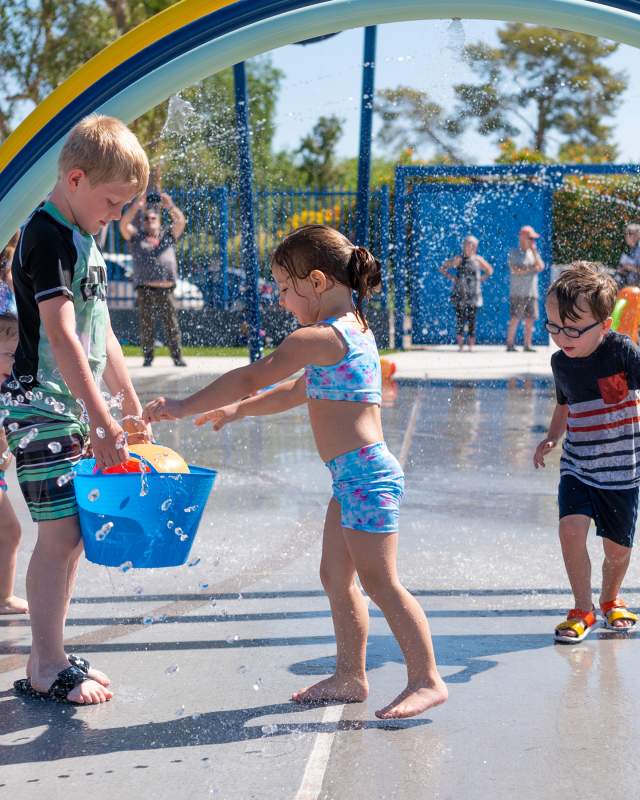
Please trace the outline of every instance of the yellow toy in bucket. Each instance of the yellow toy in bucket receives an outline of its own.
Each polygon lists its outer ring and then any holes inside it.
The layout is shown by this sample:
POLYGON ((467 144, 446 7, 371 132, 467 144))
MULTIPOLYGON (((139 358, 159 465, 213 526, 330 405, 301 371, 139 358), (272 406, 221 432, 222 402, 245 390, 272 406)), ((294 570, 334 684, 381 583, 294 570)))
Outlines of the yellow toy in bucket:
POLYGON ((154 469, 158 472, 181 473, 189 473, 190 471, 188 466, 184 459, 177 453, 166 446, 148 443, 132 444, 128 449, 132 455, 140 457, 154 469))

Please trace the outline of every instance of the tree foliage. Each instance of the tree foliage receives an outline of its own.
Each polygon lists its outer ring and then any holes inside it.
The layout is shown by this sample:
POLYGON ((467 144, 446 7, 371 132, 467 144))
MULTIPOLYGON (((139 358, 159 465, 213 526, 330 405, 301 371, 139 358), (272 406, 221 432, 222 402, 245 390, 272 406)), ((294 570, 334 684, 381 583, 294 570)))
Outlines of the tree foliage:
POLYGON ((426 147, 438 158, 444 158, 453 163, 460 161, 460 155, 454 144, 454 140, 460 135, 462 129, 458 120, 446 114, 444 108, 430 98, 427 92, 405 86, 399 86, 394 89, 386 89, 378 92, 374 110, 380 116, 382 124, 377 136, 378 141, 384 146, 399 151, 403 150, 420 151, 426 147))
POLYGON ((601 158, 605 147, 608 154, 615 156, 611 126, 605 122, 616 110, 627 85, 626 75, 613 71, 605 62, 618 48, 618 44, 583 34, 539 26, 510 23, 498 31, 500 46, 492 47, 483 43, 469 44, 464 51, 464 58, 479 79, 474 83, 462 83, 455 86, 458 103, 457 112, 462 123, 473 121, 481 134, 495 136, 499 142, 526 134, 529 148, 544 155, 550 155, 553 147, 559 157, 576 146, 582 147, 587 156, 591 150, 595 160, 601 158))
POLYGON ((310 133, 303 137, 296 152, 299 159, 299 169, 307 185, 314 188, 327 189, 335 180, 335 148, 343 133, 343 120, 334 115, 320 116, 310 133))

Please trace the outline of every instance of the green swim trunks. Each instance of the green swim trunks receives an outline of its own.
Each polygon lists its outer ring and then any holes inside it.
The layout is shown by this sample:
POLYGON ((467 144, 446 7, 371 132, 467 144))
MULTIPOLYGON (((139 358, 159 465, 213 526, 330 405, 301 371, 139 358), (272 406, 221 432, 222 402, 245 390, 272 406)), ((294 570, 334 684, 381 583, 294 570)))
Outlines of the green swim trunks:
POLYGON ((74 468, 83 456, 88 443, 89 429, 88 425, 80 421, 24 406, 12 408, 10 416, 4 421, 9 447, 15 456, 18 482, 34 522, 58 519, 78 514, 72 477, 74 468))

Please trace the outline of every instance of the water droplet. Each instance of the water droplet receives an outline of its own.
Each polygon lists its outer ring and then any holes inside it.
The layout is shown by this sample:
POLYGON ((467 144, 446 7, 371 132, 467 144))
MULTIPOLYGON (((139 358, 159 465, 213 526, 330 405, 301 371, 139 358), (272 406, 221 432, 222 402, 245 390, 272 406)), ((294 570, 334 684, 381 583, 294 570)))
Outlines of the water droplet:
POLYGON ((69 472, 59 476, 56 481, 57 485, 61 487, 72 481, 76 474, 73 470, 69 472))
POLYGON ((48 448, 52 453, 57 454, 61 452, 62 448, 62 446, 60 442, 56 441, 53 441, 48 444, 48 448))
POLYGON ((119 568, 124 574, 133 568, 133 565, 131 561, 126 561, 121 564, 119 568))
POLYGON ((100 497, 100 493, 98 489, 93 489, 88 493, 87 497, 90 502, 94 502, 100 497))
POLYGON ((175 664, 172 664, 165 669, 165 673, 169 675, 177 673, 179 670, 179 666, 175 664))
POLYGON ((173 499, 169 498, 164 501, 163 502, 160 507, 163 512, 167 511, 170 507, 172 503, 172 500, 173 499))
POLYGON ((143 594, 144 592, 144 590, 142 586, 135 586, 133 590, 134 594, 139 596, 143 594))
POLYGON ((147 495, 149 487, 148 488, 148 483, 147 472, 141 472, 141 477, 140 496, 143 497, 147 495))
POLYGON ((20 426, 19 427, 19 423, 15 422, 8 424, 7 428, 9 432, 14 432, 18 430, 20 426))
POLYGON ((238 633, 233 635, 226 638, 226 642, 230 644, 239 641, 239 637, 238 633))
POLYGON ((275 734, 279 727, 275 724, 268 724, 270 725, 265 725, 261 727, 261 731, 265 736, 269 736, 275 734))
POLYGON ((199 585, 199 589, 204 590, 208 589, 209 588, 209 584, 204 582, 201 582, 199 585))
POLYGON ((183 533, 183 531, 181 527, 176 527, 174 531, 174 532, 177 536, 182 537, 183 533))
POLYGON ((171 530, 172 528, 173 530, 174 524, 175 524, 173 520, 168 520, 167 523, 167 528, 171 530))
POLYGON ((176 710, 175 715, 177 717, 182 717, 185 713, 185 706, 183 705, 176 710))
POLYGON ((154 625, 155 619, 153 616, 149 615, 150 616, 144 616, 142 619, 142 624, 146 626, 150 625, 154 625))
POLYGON ((105 439, 106 437, 106 432, 104 428, 100 426, 96 428, 96 433, 97 437, 101 439, 105 439))
MULTIPOLYGON (((188 562, 187 566, 190 567, 194 567, 198 565, 201 561, 201 557, 194 557, 188 562)), ((175 532, 177 534, 181 536, 182 532, 180 528, 177 528, 175 532)))
POLYGON ((38 428, 31 428, 19 441, 17 446, 21 449, 26 449, 30 443, 34 440, 38 433, 38 428))
POLYGON ((185 513, 190 513, 196 511, 198 508, 197 504, 192 506, 186 507, 184 510, 185 513))
POLYGON ((102 525, 100 529, 96 532, 95 537, 97 541, 102 541, 109 533, 113 527, 115 523, 108 521, 102 525))

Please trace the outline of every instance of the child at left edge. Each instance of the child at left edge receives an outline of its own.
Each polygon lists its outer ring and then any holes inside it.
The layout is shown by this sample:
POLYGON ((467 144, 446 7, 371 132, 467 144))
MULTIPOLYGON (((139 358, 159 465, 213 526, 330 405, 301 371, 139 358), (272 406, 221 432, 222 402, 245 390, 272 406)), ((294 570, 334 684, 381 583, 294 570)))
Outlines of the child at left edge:
POLYGON ((342 233, 323 225, 307 225, 290 233, 272 255, 272 273, 279 287, 280 305, 295 316, 301 327, 288 336, 272 354, 250 365, 229 372, 190 397, 180 400, 159 398, 146 405, 143 417, 149 421, 180 418, 200 413, 196 425, 211 421, 215 429, 242 417, 273 414, 306 404, 318 453, 331 473, 334 489, 325 516, 320 577, 329 599, 336 640, 336 669, 332 676, 291 695, 296 703, 362 702, 367 698, 366 651, 369 618, 367 604, 356 581, 357 575, 371 600, 381 609, 402 651, 407 669, 407 688, 375 714, 382 719, 412 717, 447 701, 448 689, 438 672, 428 623, 422 607, 401 583, 397 571, 398 519, 404 484, 402 469, 384 443, 381 420, 381 372, 378 351, 362 305, 381 284, 380 264, 367 249, 354 246, 342 233), (250 398, 257 390, 276 384, 275 388, 250 398), (304 368, 304 376, 291 377, 304 368))
MULTIPOLYGON (((0 615, 21 614, 29 613, 27 601, 14 594, 14 590, 18 549, 21 537, 21 526, 8 496, 5 474, 12 460, 4 431, 0 426, 0 496, 0 615)), ((11 273, 12 259, 19 236, 18 231, 0 254, 0 383, 9 377, 12 369, 18 338, 18 322, 11 273)))

